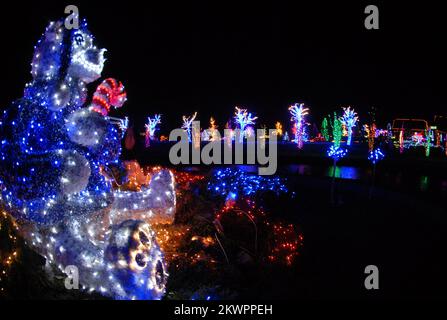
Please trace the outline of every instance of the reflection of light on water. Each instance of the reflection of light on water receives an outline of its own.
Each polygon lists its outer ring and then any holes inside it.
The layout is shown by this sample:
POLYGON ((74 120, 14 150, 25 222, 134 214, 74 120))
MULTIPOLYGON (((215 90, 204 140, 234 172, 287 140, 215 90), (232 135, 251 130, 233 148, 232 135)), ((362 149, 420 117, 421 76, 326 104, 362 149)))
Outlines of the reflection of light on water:
MULTIPOLYGON (((346 166, 337 166, 335 170, 335 177, 338 178, 353 180, 359 180, 360 176, 359 169, 354 167, 346 166)), ((333 167, 329 167, 327 171, 326 175, 332 177, 334 173, 334 171, 333 167)))
MULTIPOLYGON (((291 165, 287 166, 287 172, 294 174, 309 176, 312 175, 322 175, 330 177, 334 176, 333 175, 333 166, 326 167, 321 167, 321 170, 320 170, 314 166, 308 165, 301 164, 297 165, 291 165)), ((355 167, 347 166, 337 166, 335 172, 335 177, 338 178, 353 180, 359 180, 361 177, 361 169, 355 167)))
POLYGON ((312 166, 303 164, 298 164, 300 165, 292 165, 286 166, 287 170, 287 172, 295 174, 304 175, 311 175, 313 171, 312 170, 312 166))
POLYGON ((429 186, 429 177, 427 176, 421 176, 420 183, 420 190, 423 191, 427 191, 429 186))

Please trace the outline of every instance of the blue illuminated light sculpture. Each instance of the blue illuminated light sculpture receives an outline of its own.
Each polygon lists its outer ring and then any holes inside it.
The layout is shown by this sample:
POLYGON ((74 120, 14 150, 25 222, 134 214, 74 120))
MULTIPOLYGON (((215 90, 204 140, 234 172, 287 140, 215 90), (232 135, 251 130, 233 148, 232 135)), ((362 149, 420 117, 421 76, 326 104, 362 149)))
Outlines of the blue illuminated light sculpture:
POLYGON ((50 23, 35 49, 31 72, 33 80, 26 85, 24 96, 15 102, 4 112, 0 126, 0 201, 20 225, 27 226, 19 231, 28 243, 51 264, 66 272, 65 267, 75 265, 79 270, 80 289, 90 292, 94 291, 116 299, 160 299, 164 294, 167 276, 164 258, 149 224, 151 217, 166 214, 172 218, 175 207, 174 177, 170 171, 164 170, 154 173, 149 186, 140 192, 113 191, 110 177, 105 173, 110 165, 119 164, 122 132, 128 123, 107 117, 110 106, 116 107, 125 102, 125 93, 123 85, 110 78, 99 85, 91 104, 87 103, 87 84, 100 78, 105 60, 104 55, 105 49, 97 48, 85 22, 77 29, 69 30, 64 27, 64 20, 50 23), (120 94, 114 98, 114 92, 120 94))
POLYGON ((327 151, 327 155, 332 158, 335 162, 342 158, 346 156, 348 152, 347 149, 341 148, 342 147, 337 147, 333 145, 331 145, 331 146, 327 151))

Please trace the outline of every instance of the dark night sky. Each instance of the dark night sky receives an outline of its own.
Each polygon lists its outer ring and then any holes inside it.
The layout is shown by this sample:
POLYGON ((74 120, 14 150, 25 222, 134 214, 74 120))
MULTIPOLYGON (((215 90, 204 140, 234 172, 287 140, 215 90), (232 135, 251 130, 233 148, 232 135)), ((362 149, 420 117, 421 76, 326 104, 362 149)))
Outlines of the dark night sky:
POLYGON ((221 127, 232 114, 234 105, 244 105, 260 117, 259 124, 267 124, 270 128, 275 121, 288 122, 287 106, 293 102, 304 102, 309 105, 313 119, 319 123, 324 115, 348 104, 353 106, 363 118, 371 105, 379 108, 378 117, 384 124, 397 116, 417 116, 431 119, 435 113, 446 113, 441 94, 445 93, 445 84, 440 81, 445 75, 444 62, 447 56, 443 43, 446 38, 445 18, 439 2, 421 2, 419 6, 403 2, 395 7, 376 1, 350 3, 338 1, 307 4, 303 1, 263 4, 259 1, 249 5, 231 4, 227 1, 189 2, 181 4, 163 1, 163 5, 147 4, 145 8, 140 2, 122 1, 119 6, 100 1, 75 2, 61 4, 39 3, 24 5, 18 2, 3 13, 0 22, 2 33, 3 68, 7 73, 1 80, 0 104, 3 108, 14 99, 21 96, 24 85, 30 78, 29 71, 33 48, 49 20, 54 20, 63 16, 64 5, 75 4, 79 6, 81 17, 86 17, 99 46, 108 48, 108 60, 102 76, 117 78, 125 83, 129 99, 120 114, 127 114, 141 126, 148 114, 161 113, 165 116, 162 132, 181 125, 181 114, 190 114, 197 110, 203 123, 212 115, 216 117, 221 127), (380 31, 369 31, 364 28, 364 9, 367 4, 377 4, 380 10, 380 31))

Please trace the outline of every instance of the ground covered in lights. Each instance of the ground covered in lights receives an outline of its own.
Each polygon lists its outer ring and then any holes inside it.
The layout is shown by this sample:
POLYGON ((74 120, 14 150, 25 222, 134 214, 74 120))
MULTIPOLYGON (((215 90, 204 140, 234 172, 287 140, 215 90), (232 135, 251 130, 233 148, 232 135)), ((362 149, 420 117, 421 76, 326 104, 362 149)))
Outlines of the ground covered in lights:
MULTIPOLYGON (((378 188, 372 201, 368 200, 368 187, 358 182, 339 180, 336 186, 336 203, 331 205, 329 193, 332 179, 300 176, 264 181, 254 180, 240 171, 227 171, 223 169, 196 173, 175 171, 177 196, 177 212, 174 224, 154 226, 159 244, 165 253, 169 275, 165 299, 273 299, 362 297, 371 298, 371 294, 363 290, 364 266, 375 263, 383 269, 380 297, 397 297, 442 296, 446 282, 442 276, 446 263, 440 254, 447 239, 443 230, 446 221, 444 208, 434 202, 429 204, 416 197, 378 188)), ((5 298, 70 299, 106 299, 98 294, 87 294, 74 290, 69 291, 64 289, 64 275, 52 270, 54 277, 47 277, 49 266, 45 266, 45 260, 26 246, 15 231, 15 227, 5 213, 1 218, 0 237, 2 268, 0 272, 1 295, 5 298)))

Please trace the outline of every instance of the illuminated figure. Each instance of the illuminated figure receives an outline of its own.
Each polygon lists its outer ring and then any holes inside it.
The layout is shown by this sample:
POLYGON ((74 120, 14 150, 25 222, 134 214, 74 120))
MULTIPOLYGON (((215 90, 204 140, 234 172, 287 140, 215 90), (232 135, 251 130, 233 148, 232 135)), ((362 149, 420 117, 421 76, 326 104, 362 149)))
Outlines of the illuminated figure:
POLYGON ((19 229, 26 241, 50 263, 64 271, 66 266, 75 265, 79 270, 80 289, 90 292, 95 291, 116 299, 160 299, 164 294, 167 275, 163 257, 149 224, 153 217, 166 215, 172 217, 175 210, 175 196, 173 176, 170 171, 164 170, 154 173, 148 185, 139 192, 113 191, 109 165, 120 165, 121 135, 118 122, 107 117, 111 107, 121 107, 127 99, 123 84, 111 78, 104 80, 95 91, 91 104, 87 104, 87 84, 100 79, 105 60, 104 55, 105 49, 97 48, 85 22, 77 29, 67 30, 62 20, 49 24, 35 49, 32 65, 32 81, 26 85, 24 97, 12 103, 4 115, 0 128, 0 172, 1 200, 7 211, 24 227, 19 229))

